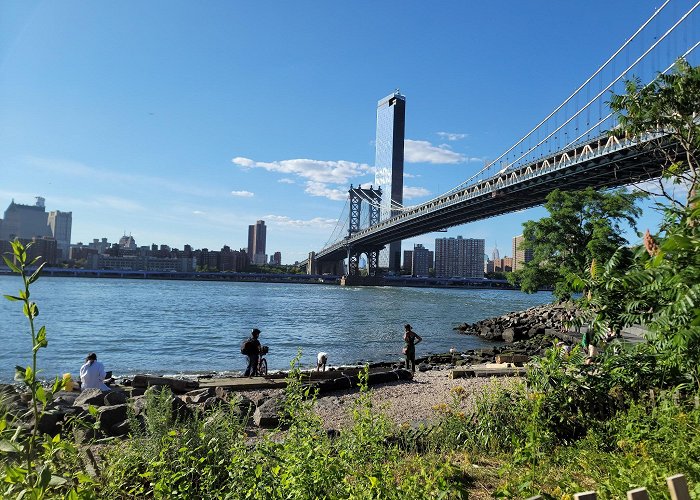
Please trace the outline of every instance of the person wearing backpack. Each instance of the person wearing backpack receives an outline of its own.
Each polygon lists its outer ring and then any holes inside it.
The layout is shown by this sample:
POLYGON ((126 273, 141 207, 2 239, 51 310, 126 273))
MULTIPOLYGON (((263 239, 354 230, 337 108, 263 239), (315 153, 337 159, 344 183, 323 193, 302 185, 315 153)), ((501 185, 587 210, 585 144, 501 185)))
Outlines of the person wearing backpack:
POLYGON ((259 355, 261 347, 261 344, 258 338, 261 332, 258 328, 252 328, 251 335, 248 339, 244 340, 241 346, 241 353, 247 356, 248 360, 248 364, 243 376, 258 376, 258 367, 259 355))

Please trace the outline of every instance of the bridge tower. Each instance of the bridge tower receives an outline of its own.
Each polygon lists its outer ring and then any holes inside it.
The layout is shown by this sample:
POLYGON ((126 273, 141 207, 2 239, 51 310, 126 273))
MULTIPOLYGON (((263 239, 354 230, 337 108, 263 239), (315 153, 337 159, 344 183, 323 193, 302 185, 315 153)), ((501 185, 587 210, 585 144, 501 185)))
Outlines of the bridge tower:
MULTIPOLYGON (((360 187, 354 188, 351 184, 349 192, 350 203, 348 237, 352 237, 353 233, 358 232, 361 228, 361 217, 363 200, 367 202, 368 206, 369 224, 371 226, 378 224, 380 219, 382 188, 374 189, 371 185, 369 189, 360 187)), ((351 276, 359 276, 360 272, 359 267, 359 260, 362 253, 366 254, 367 258, 368 276, 375 276, 379 267, 379 253, 381 248, 348 247, 348 274, 351 276)))

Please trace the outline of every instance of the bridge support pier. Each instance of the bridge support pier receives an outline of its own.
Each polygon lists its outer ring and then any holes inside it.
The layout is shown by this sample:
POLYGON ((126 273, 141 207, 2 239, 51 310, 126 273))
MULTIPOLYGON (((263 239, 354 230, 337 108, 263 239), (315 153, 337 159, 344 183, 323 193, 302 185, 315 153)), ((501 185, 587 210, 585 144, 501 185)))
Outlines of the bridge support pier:
POLYGON ((367 276, 377 276, 379 269, 379 253, 381 249, 357 249, 350 247, 348 250, 348 276, 361 276, 359 261, 362 254, 366 255, 367 259, 366 266, 367 264, 367 276))
POLYGON ((315 256, 315 252, 310 252, 307 262, 306 270, 306 274, 331 274, 339 276, 345 274, 345 265, 344 260, 334 261, 318 260, 315 256))

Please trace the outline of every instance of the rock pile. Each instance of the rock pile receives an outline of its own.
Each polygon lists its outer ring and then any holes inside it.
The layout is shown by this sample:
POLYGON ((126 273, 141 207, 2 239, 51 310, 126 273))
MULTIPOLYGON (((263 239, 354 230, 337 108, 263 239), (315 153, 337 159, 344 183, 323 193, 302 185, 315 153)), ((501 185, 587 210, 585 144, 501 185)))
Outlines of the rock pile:
MULTIPOLYGON (((284 392, 279 390, 246 392, 235 390, 231 387, 209 387, 193 389, 197 382, 161 377, 139 376, 130 381, 130 386, 107 391, 96 389, 86 389, 81 392, 59 391, 48 405, 39 422, 39 431, 50 435, 72 433, 78 442, 85 442, 110 436, 119 437, 128 435, 133 424, 145 429, 148 411, 162 412, 164 407, 169 408, 173 416, 182 421, 196 414, 203 415, 215 409, 220 409, 230 412, 252 431, 256 428, 269 429, 280 425, 284 411, 284 392)), ((28 431, 34 426, 31 404, 31 394, 14 385, 0 383, 0 411, 6 412, 11 421, 28 431)), ((315 382, 312 386, 321 393, 358 386, 358 376, 338 372, 338 376, 315 382)), ((401 369, 370 373, 368 385, 413 378, 411 372, 401 369)))
POLYGON ((527 340, 542 336, 556 337, 571 341, 570 335, 566 334, 562 335, 562 325, 571 320, 572 316, 576 314, 576 310, 572 303, 557 303, 533 307, 523 311, 509 313, 499 317, 491 318, 472 324, 462 324, 454 328, 462 333, 476 335, 486 340, 503 341, 510 343, 527 340))

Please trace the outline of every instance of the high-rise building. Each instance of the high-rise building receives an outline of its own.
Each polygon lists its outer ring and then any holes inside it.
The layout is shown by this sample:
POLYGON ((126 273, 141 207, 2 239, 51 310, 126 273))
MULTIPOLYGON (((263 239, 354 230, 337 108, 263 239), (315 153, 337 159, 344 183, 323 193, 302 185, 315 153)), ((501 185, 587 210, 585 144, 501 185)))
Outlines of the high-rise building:
MULTIPOLYGON (((397 208, 403 206, 403 175, 405 124, 405 97, 398 90, 377 102, 377 114, 375 165, 375 182, 382 190, 382 197, 380 215, 380 220, 387 219, 398 213, 397 208)), ((388 248, 381 252, 379 258, 381 267, 386 266, 390 272, 399 273, 401 262, 401 241, 389 243, 388 248)))
POLYGON ((515 271, 519 270, 523 268, 524 264, 531 261, 533 257, 533 253, 532 249, 525 249, 521 247, 524 241, 523 235, 519 235, 512 239, 512 251, 513 255, 512 270, 515 271))
MULTIPOLYGON (((119 241, 119 245, 122 249, 135 250, 137 249, 137 245, 134 238, 130 235, 125 234, 121 237, 119 241)), ((152 244, 151 251, 157 252, 158 245, 152 244)))
POLYGON ((413 250, 403 250, 403 262, 402 269, 405 274, 413 275, 413 250))
POLYGON ((428 276, 433 265, 433 260, 434 252, 427 249, 421 244, 415 244, 412 254, 412 276, 428 276))
POLYGON ((491 261, 492 260, 495 262, 501 259, 500 258, 499 252, 497 248, 497 245, 495 245, 492 251, 491 261))
POLYGON ((72 212, 52 211, 48 213, 47 223, 53 236, 57 243, 57 250, 61 258, 68 259, 70 249, 72 222, 72 212))
POLYGON ((435 272, 437 277, 461 277, 484 278, 484 256, 485 240, 481 239, 463 238, 459 236, 456 238, 437 238, 435 241, 435 272))
POLYGON ((272 264, 277 266, 281 266, 282 264, 281 252, 277 251, 279 252, 275 252, 271 258, 271 262, 272 264))
POLYGON ((248 246, 247 251, 250 262, 257 265, 264 265, 266 262, 266 228, 264 220, 258 220, 255 225, 249 225, 248 236, 248 246))
POLYGON ((35 205, 24 205, 15 203, 13 200, 4 213, 4 217, 0 224, 0 240, 10 241, 16 238, 24 239, 52 237, 51 229, 48 224, 44 203, 45 199, 37 196, 35 205))

